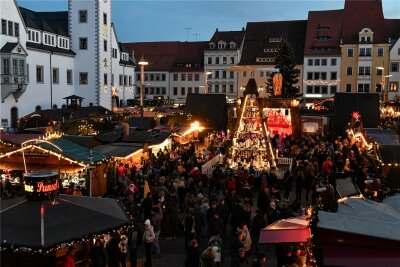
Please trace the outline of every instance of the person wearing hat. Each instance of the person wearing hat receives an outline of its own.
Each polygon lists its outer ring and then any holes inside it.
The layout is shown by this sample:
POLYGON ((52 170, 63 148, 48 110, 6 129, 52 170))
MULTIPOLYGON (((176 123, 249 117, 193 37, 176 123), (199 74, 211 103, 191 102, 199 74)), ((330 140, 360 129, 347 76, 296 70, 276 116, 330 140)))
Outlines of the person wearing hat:
POLYGON ((146 261, 145 266, 148 267, 152 266, 151 250, 152 248, 155 237, 153 226, 151 224, 149 219, 147 219, 144 223, 143 244, 144 242, 145 248, 146 261))
POLYGON ((238 252, 237 253, 236 257, 233 258, 231 262, 231 267, 249 267, 251 266, 250 262, 247 257, 246 254, 246 252, 244 248, 239 248, 238 252))

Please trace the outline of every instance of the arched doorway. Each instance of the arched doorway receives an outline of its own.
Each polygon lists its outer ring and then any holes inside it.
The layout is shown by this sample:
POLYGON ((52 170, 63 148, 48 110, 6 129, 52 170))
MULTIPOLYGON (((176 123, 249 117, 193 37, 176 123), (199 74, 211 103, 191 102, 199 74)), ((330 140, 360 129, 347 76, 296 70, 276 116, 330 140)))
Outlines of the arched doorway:
POLYGON ((11 128, 17 128, 18 126, 18 108, 16 107, 12 107, 11 110, 11 128))

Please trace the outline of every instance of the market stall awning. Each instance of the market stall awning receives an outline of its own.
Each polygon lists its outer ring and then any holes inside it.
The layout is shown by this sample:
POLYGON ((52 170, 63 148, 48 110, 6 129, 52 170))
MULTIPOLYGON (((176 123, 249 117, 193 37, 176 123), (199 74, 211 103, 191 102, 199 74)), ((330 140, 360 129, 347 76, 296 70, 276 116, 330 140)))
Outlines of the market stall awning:
POLYGON ((143 145, 142 144, 132 143, 115 143, 113 144, 105 145, 101 145, 93 148, 93 151, 103 154, 109 157, 120 158, 127 158, 131 157, 136 154, 138 154, 142 151, 143 147, 143 145))
POLYGON ((77 241, 85 237, 89 237, 95 234, 102 234, 106 232, 130 224, 125 212, 115 199, 83 197, 79 197, 67 195, 61 195, 54 201, 31 201, 20 198, 18 199, 2 200, 0 213, 1 217, 1 230, 0 234, 2 247, 7 247, 13 245, 14 247, 25 247, 35 249, 44 249, 72 241, 77 241), (41 220, 41 212, 43 212, 43 220, 41 220), (43 234, 41 234, 41 227, 43 227, 43 234))
POLYGON ((307 242, 307 240, 310 236, 310 231, 308 227, 308 221, 306 220, 306 216, 301 216, 293 218, 279 220, 274 223, 269 225, 260 231, 259 244, 272 243, 285 243, 307 242))
POLYGON ((381 162, 381 164, 391 164, 396 165, 400 164, 400 145, 379 145, 377 150, 379 159, 381 162))

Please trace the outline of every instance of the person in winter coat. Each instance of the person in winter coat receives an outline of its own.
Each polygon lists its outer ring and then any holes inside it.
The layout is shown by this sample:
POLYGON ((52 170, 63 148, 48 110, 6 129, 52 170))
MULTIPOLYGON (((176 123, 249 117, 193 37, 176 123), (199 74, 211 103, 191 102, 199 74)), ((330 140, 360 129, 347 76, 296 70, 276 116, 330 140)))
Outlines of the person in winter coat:
POLYGON ((209 232, 210 236, 221 235, 222 231, 223 233, 224 226, 224 222, 222 218, 220 217, 218 212, 214 212, 213 216, 209 224, 209 232))
POLYGON ((212 247, 207 247, 203 253, 202 252, 201 259, 201 267, 214 267, 215 265, 214 260, 215 256, 214 251, 212 247))
POLYGON ((231 265, 231 267, 251 267, 250 261, 248 259, 246 255, 246 253, 245 249, 241 248, 238 251, 238 252, 234 258, 232 258, 231 265))
POLYGON ((244 247, 245 250, 247 255, 249 255, 251 250, 252 241, 250 233, 248 228, 246 224, 243 224, 238 230, 243 232, 244 235, 242 240, 244 247))
POLYGON ((198 249, 198 241, 194 239, 190 241, 189 247, 187 251, 187 257, 185 261, 185 267, 199 267, 200 263, 200 257, 198 249))
POLYGON ((154 207, 152 211, 152 223, 155 235, 155 238, 153 243, 153 247, 155 251, 156 255, 156 257, 160 257, 159 234, 160 236, 161 230, 161 224, 162 220, 159 207, 154 207))
POLYGON ((143 242, 145 246, 146 261, 145 266, 148 267, 152 266, 152 262, 151 251, 155 237, 154 231, 149 219, 147 219, 144 224, 144 230, 145 228, 143 235, 143 242))
POLYGON ((256 210, 256 216, 253 218, 251 226, 251 235, 253 240, 258 244, 258 241, 261 229, 265 227, 266 225, 266 221, 264 215, 258 210, 256 210))
POLYGON ((118 232, 114 232, 112 236, 108 241, 106 245, 106 247, 108 258, 108 266, 111 267, 119 267, 119 263, 120 253, 119 244, 121 240, 120 236, 118 232))
POLYGON ((257 206, 262 214, 266 214, 267 212, 268 205, 269 201, 269 191, 268 187, 264 187, 266 188, 262 189, 258 195, 257 206))
POLYGON ((194 210, 193 208, 189 208, 183 220, 183 223, 185 235, 185 247, 187 250, 189 242, 191 240, 192 240, 195 234, 195 221, 194 210))
POLYGON ((76 249, 72 246, 70 248, 69 246, 67 253, 64 258, 63 261, 62 266, 65 267, 75 267, 74 259, 75 255, 75 253, 76 249))
POLYGON ((242 231, 238 231, 237 233, 236 231, 236 236, 234 240, 231 242, 230 247, 230 253, 231 257, 234 257, 237 253, 237 252, 240 248, 244 248, 243 239, 244 239, 244 235, 242 231))
POLYGON ((107 257, 106 252, 102 243, 100 239, 97 238, 93 246, 90 251, 90 258, 91 266, 96 267, 105 267, 107 264, 107 257))

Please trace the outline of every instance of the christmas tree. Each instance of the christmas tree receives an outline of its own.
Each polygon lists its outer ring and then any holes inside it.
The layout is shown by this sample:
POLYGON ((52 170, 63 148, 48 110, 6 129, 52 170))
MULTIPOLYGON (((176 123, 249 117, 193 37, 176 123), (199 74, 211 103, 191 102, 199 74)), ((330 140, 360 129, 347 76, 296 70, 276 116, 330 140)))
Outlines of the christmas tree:
POLYGON ((281 94, 279 95, 274 94, 273 82, 273 78, 276 73, 271 73, 268 79, 267 84, 267 91, 270 95, 270 97, 293 98, 297 97, 299 93, 299 89, 294 86, 299 80, 300 70, 296 68, 296 61, 293 49, 290 43, 287 40, 283 39, 278 49, 277 53, 275 57, 275 68, 279 69, 279 72, 282 76, 282 87, 281 94))

